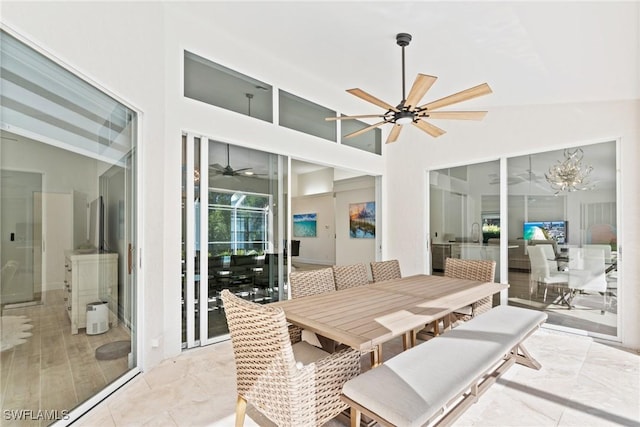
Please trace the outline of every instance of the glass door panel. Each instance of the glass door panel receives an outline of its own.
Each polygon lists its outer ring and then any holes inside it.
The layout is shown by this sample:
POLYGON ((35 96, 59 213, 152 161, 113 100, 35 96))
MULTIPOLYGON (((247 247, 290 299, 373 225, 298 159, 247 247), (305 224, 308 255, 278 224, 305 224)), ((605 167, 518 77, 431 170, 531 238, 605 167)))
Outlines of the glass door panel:
POLYGON ((251 301, 265 303, 281 299, 284 294, 286 228, 284 222, 286 163, 281 156, 188 135, 183 138, 183 163, 185 172, 183 180, 183 339, 185 347, 204 345, 226 337, 228 330, 220 295, 222 289, 229 289, 238 295, 251 301))
POLYGON ((430 171, 430 209, 431 249, 431 263, 433 274, 444 274, 445 258, 478 259, 490 259, 496 261, 496 281, 500 281, 500 219, 499 186, 499 161, 483 163, 430 171))
POLYGON ((48 415, 41 423, 50 424, 61 414, 70 414, 64 419, 72 421, 95 403, 95 396, 106 396, 137 371, 135 305, 136 203, 136 178, 137 113, 6 32, 0 30, 0 52, 2 97, 0 107, 0 177, 2 292, 0 298, 2 314, 20 322, 22 331, 30 331, 23 339, 5 340, 3 331, 1 375, 3 382, 2 413, 25 410, 48 415))
POLYGON ((510 184, 508 188, 509 224, 509 248, 509 304, 542 310, 549 314, 548 324, 564 328, 580 329, 594 335, 617 336, 618 263, 618 254, 616 143, 612 142, 589 145, 510 158, 507 163, 510 184))

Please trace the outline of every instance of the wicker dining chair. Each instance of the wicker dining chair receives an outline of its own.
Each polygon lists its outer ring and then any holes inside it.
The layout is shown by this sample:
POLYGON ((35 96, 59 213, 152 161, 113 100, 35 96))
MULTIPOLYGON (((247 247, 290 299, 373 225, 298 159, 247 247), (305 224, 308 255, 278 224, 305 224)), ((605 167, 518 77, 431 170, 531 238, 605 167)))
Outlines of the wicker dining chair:
MULTIPOLYGON (((292 272, 289 276, 289 284, 291 291, 291 297, 296 298, 330 292, 336 290, 332 268, 328 267, 322 269, 299 271, 292 272)), ((303 339, 313 343, 313 340, 322 347, 322 349, 330 353, 336 352, 337 344, 334 340, 320 335, 317 335, 309 331, 303 331, 303 339)))
MULTIPOLYGON (((444 276, 447 277, 473 280, 483 282, 494 282, 496 262, 492 260, 465 259, 447 258, 445 262, 444 276)), ((491 309, 493 305, 492 296, 488 296, 474 303, 470 306, 461 308, 455 311, 456 316, 463 319, 467 319, 470 317, 474 317, 491 309)))
POLYGON ((395 259, 394 260, 380 261, 371 262, 370 264, 372 275, 373 281, 376 282, 401 278, 401 273, 399 261, 395 259))
POLYGON ((351 288, 366 285, 369 283, 369 277, 365 263, 357 263, 359 264, 343 265, 340 266, 336 265, 332 266, 335 284, 337 290, 351 288))
POLYGON ((291 289, 291 297, 295 298, 317 294, 336 290, 332 268, 328 267, 314 270, 296 271, 291 273, 289 277, 289 282, 291 289))
MULTIPOLYGON (((494 282, 496 261, 491 260, 446 258, 445 263, 444 276, 447 277, 472 280, 483 282, 494 282)), ((435 336, 439 335, 441 322, 445 330, 451 327, 452 321, 459 320, 467 320, 492 308, 492 295, 475 302, 471 305, 466 307, 461 307, 446 317, 430 323, 423 329, 417 333, 418 337, 424 333, 431 333, 435 336)))
POLYGON ((221 294, 231 338, 236 367, 237 405, 235 425, 239 427, 244 424, 247 402, 251 404, 278 426, 321 426, 349 407, 339 399, 343 384, 360 373, 360 352, 349 348, 330 354, 303 341, 292 343, 284 312, 281 308, 254 303, 238 297, 225 288, 221 294))

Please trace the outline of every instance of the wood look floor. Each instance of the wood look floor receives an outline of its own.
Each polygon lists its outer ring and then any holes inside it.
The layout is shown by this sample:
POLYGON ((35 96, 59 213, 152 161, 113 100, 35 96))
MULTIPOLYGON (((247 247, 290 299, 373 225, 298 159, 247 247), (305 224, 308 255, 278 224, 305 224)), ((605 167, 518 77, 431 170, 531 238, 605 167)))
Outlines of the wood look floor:
POLYGON ((25 307, 4 309, 1 315, 27 316, 34 327, 28 331, 32 333, 27 342, 4 351, 0 353, 0 387, 2 415, 0 419, 0 426, 48 426, 52 421, 32 419, 40 411, 58 411, 69 410, 91 397, 128 370, 128 360, 127 356, 112 360, 96 360, 95 349, 109 342, 131 339, 128 331, 120 325, 101 335, 87 335, 82 328, 77 335, 72 335, 70 323, 63 300, 63 291, 51 291, 45 293, 42 304, 25 307), (22 420, 7 420, 6 410, 21 411, 31 411, 35 415, 22 420))

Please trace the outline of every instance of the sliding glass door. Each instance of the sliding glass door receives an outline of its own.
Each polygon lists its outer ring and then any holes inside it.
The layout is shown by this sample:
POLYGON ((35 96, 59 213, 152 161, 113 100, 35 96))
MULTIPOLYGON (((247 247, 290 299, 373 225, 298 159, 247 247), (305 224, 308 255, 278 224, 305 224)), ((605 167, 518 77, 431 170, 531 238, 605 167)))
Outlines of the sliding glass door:
POLYGON ((183 273, 182 278, 183 346, 190 347, 207 344, 225 338, 228 332, 224 310, 219 296, 222 289, 229 289, 239 296, 255 302, 265 303, 281 299, 286 295, 284 283, 287 267, 286 252, 286 217, 287 159, 281 156, 222 143, 192 134, 183 135, 183 273))
POLYGON ((549 314, 547 324, 581 330, 598 335, 617 337, 618 325, 617 300, 619 289, 618 265, 621 261, 618 256, 619 231, 618 227, 616 141, 573 147, 562 150, 543 152, 507 159, 509 175, 523 178, 508 185, 509 235, 509 304, 543 310, 549 314))
POLYGON ((443 274, 445 261, 449 257, 465 259, 490 259, 496 261, 496 281, 500 283, 500 202, 499 161, 488 162, 435 170, 430 173, 430 217, 431 239, 431 263, 433 274, 443 274))
POLYGON ((38 424, 45 425, 57 421, 70 422, 135 374, 137 369, 136 336, 136 274, 134 254, 136 250, 136 181, 137 113, 110 95, 103 92, 5 31, 0 31, 1 74, 0 135, 0 259, 2 270, 0 300, 2 319, 2 362, 0 368, 3 386, 1 403, 5 422, 27 422, 28 414, 38 414, 38 424))
POLYGON ((622 233, 619 227, 617 197, 618 191, 617 146, 615 141, 570 147, 565 150, 535 153, 503 159, 505 174, 500 174, 500 161, 472 164, 430 171, 430 264, 434 274, 442 274, 446 257, 470 259, 491 259, 497 262, 495 280, 509 283, 508 304, 546 311, 549 316, 547 323, 551 327, 580 330, 596 336, 610 338, 618 336, 617 297, 625 292, 618 271, 622 261, 619 250, 622 233))

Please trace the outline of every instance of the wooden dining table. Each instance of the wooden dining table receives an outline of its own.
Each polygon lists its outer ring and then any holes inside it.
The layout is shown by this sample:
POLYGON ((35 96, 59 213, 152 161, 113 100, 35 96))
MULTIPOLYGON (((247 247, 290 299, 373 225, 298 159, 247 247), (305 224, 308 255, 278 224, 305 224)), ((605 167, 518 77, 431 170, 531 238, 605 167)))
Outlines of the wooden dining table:
POLYGON ((271 303, 283 309, 287 320, 293 324, 361 351, 365 352, 378 349, 377 359, 382 344, 398 336, 408 336, 425 325, 443 318, 453 311, 508 288, 508 284, 494 283, 485 283, 477 281, 421 274, 391 280, 373 283, 357 287, 271 303))

